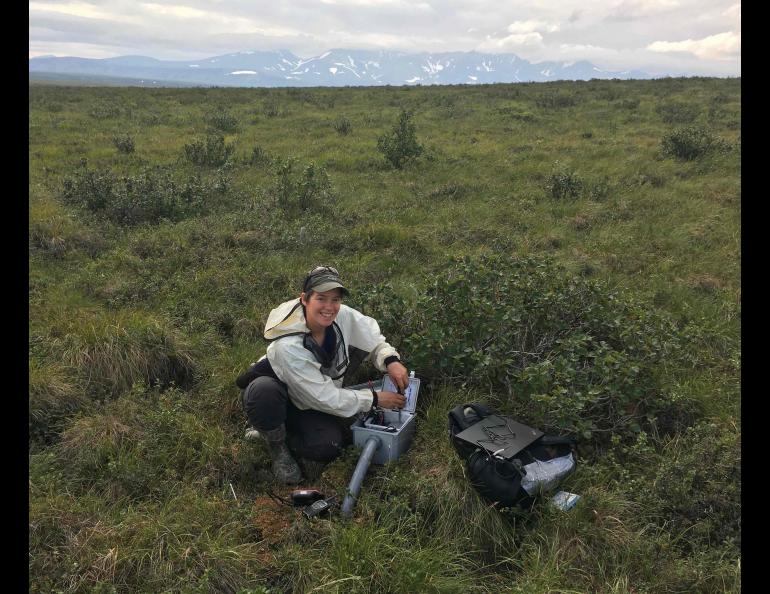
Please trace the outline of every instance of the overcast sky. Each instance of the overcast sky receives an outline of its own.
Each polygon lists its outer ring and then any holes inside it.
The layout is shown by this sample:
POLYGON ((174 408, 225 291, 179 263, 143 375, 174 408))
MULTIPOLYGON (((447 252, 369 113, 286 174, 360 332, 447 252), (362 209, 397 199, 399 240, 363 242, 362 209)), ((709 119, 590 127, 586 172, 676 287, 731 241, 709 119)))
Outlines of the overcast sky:
POLYGON ((740 76, 741 4, 732 0, 275 0, 155 0, 149 3, 136 0, 34 0, 29 3, 29 57, 47 55, 101 58, 123 55, 143 55, 163 59, 198 59, 237 51, 287 49, 304 59, 334 48, 359 49, 384 49, 411 52, 475 51, 489 53, 513 53, 531 62, 588 60, 604 70, 640 69, 652 74, 676 73, 690 75, 740 76))

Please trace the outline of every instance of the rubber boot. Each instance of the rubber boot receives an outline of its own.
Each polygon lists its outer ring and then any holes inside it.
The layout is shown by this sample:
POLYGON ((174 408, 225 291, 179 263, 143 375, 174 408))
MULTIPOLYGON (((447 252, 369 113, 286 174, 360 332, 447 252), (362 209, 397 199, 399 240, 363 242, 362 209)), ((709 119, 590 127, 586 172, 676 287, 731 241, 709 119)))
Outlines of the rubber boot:
POLYGON ((294 484, 299 483, 302 479, 302 473, 297 463, 291 453, 286 443, 286 432, 285 425, 282 424, 278 427, 268 431, 260 431, 267 441, 272 461, 272 468, 275 478, 279 481, 285 484, 294 484))
POLYGON ((317 461, 310 460, 302 457, 299 461, 304 474, 308 480, 313 481, 318 480, 323 472, 327 465, 326 463, 317 461))

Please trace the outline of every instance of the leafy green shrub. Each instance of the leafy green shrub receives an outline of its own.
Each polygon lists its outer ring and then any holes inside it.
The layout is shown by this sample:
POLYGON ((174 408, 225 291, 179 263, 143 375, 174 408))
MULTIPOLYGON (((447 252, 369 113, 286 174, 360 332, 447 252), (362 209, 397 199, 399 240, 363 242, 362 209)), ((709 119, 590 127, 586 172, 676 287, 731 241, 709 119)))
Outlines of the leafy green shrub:
POLYGON ((519 108, 511 106, 506 106, 498 109, 497 111, 502 115, 508 118, 521 121, 530 122, 534 120, 535 116, 531 112, 525 111, 519 108))
POLYGON ((604 201, 609 197, 612 187, 609 179, 605 177, 605 178, 597 180, 588 185, 587 191, 588 195, 592 200, 599 201, 604 201))
POLYGON ((117 136, 113 138, 113 143, 119 152, 126 154, 132 154, 135 150, 135 142, 133 137, 127 134, 121 136, 117 136))
POLYGON ((652 488, 648 495, 653 498, 659 511, 658 521, 669 531, 683 536, 681 542, 687 548, 697 547, 705 550, 718 547, 724 550, 740 551, 741 529, 741 445, 740 430, 735 427, 724 427, 709 423, 688 428, 685 433, 672 439, 664 448, 660 466, 652 483, 652 488))
POLYGON ((100 101, 94 104, 91 108, 89 115, 96 119, 104 119, 122 117, 130 115, 130 111, 127 107, 112 102, 100 101))
POLYGON ((685 350, 686 343, 673 321, 594 280, 568 276, 548 260, 490 257, 458 259, 438 274, 428 290, 412 306, 382 307, 389 293, 383 286, 364 293, 364 307, 374 309, 386 335, 400 345, 411 365, 435 381, 478 388, 499 394, 502 409, 512 411, 547 430, 572 432, 603 443, 611 433, 629 439, 643 426, 653 424, 657 415, 672 408, 689 409, 694 405, 687 400, 673 400, 657 378, 660 364, 672 366, 685 350))
POLYGON ((663 103, 656 106, 655 110, 661 117, 664 122, 670 124, 687 124, 692 122, 699 116, 700 109, 697 105, 679 102, 671 102, 669 103, 663 103))
POLYGON ((208 115, 205 120, 211 128, 227 133, 236 133, 239 129, 239 120, 233 115, 226 111, 218 111, 208 115))
POLYGON ((631 111, 638 109, 640 102, 640 98, 633 98, 629 99, 624 99, 616 103, 617 106, 622 109, 633 110, 631 111))
POLYGON ((576 173, 561 165, 557 162, 554 170, 550 175, 547 182, 546 189, 547 193, 553 198, 558 200, 565 199, 574 199, 578 198, 583 190, 584 186, 583 182, 576 173))
POLYGON ((662 153, 682 160, 695 160, 715 150, 725 150, 729 147, 724 141, 713 136, 711 132, 701 126, 689 126, 676 129, 662 138, 662 153))
POLYGON ((352 124, 348 118, 342 116, 334 121, 333 126, 337 133, 343 136, 349 135, 352 131, 352 124))
POLYGON ((411 121, 412 115, 411 111, 402 110, 397 123, 393 128, 391 133, 380 136, 377 141, 377 148, 383 154, 385 158, 393 167, 400 169, 408 162, 417 158, 422 153, 424 149, 418 142, 416 137, 415 124, 411 121))
POLYGON ((226 183, 205 183, 195 175, 182 184, 175 181, 168 170, 158 168, 146 170, 135 175, 119 177, 108 170, 98 171, 84 168, 71 177, 65 178, 60 195, 64 203, 86 209, 117 224, 129 226, 145 223, 157 223, 163 220, 177 220, 203 212, 211 195, 228 191, 226 183))
POLYGON ((271 191, 274 196, 279 207, 290 213, 314 211, 327 211, 335 201, 327 171, 323 166, 316 166, 313 162, 304 167, 300 173, 296 159, 290 158, 277 165, 275 170, 276 182, 271 191))
POLYGON ((578 98, 576 95, 572 94, 556 92, 549 92, 538 95, 535 99, 535 102, 538 107, 545 109, 557 109, 574 106, 578 104, 578 98))
POLYGON ((260 146, 253 146, 252 152, 249 158, 249 164, 255 166, 269 165, 271 161, 271 158, 267 151, 260 146))
POLYGON ((266 118, 271 118, 286 116, 286 112, 280 109, 278 102, 274 99, 269 99, 264 102, 262 111, 266 118))
POLYGON ((198 140, 184 146, 184 153, 187 160, 196 165, 200 166, 221 167, 227 163, 234 150, 234 143, 226 143, 224 137, 219 134, 208 134, 204 140, 198 140))

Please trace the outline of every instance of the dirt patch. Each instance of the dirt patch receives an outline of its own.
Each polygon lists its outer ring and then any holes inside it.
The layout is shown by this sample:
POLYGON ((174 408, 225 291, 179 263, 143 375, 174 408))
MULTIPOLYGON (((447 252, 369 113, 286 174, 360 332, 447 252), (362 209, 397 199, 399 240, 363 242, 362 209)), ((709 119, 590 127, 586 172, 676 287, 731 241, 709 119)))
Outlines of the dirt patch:
POLYGON ((252 522, 259 531, 262 538, 269 544, 276 544, 282 541, 284 536, 295 521, 297 513, 295 509, 284 504, 282 504, 266 496, 260 496, 255 499, 252 506, 252 522))

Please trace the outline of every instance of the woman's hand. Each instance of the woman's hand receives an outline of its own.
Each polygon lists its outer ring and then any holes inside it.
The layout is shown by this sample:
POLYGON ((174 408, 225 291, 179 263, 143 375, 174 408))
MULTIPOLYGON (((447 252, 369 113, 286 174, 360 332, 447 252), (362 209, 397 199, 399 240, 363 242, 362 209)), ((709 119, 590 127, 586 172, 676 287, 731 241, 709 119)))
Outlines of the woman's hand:
POLYGON ((406 403, 406 399, 404 396, 394 392, 386 391, 381 391, 377 393, 378 397, 378 405, 380 408, 389 409, 403 408, 406 403))
POLYGON ((407 368, 401 363, 397 361, 394 361, 387 366, 387 373, 397 388, 403 393, 408 388, 409 380, 407 368))

